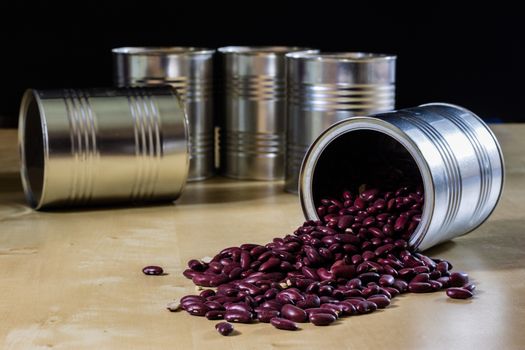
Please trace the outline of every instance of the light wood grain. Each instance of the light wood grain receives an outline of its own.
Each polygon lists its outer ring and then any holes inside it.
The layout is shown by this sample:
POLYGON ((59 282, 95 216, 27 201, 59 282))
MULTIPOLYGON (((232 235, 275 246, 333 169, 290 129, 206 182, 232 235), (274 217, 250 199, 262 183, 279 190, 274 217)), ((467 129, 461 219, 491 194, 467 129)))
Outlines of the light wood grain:
POLYGON ((525 349, 525 242, 523 213, 525 209, 525 125, 498 125, 493 128, 501 140, 507 163, 507 181, 502 201, 492 217, 475 232, 432 249, 427 253, 452 260, 456 269, 468 271, 479 286, 476 297, 468 301, 453 301, 441 293, 400 296, 388 309, 369 315, 344 319, 329 327, 315 327, 306 323, 299 332, 279 331, 266 324, 236 325, 239 335, 222 338, 214 329, 215 322, 181 313, 171 313, 165 310, 166 302, 194 291, 194 286, 180 274, 189 258, 214 255, 221 248, 246 242, 265 243, 274 237, 288 234, 303 221, 297 197, 283 192, 282 182, 237 182, 221 178, 189 185, 182 199, 177 204, 134 208, 108 208, 74 211, 36 212, 29 209, 24 203, 17 171, 16 132, 0 130, 0 344, 5 349, 321 349, 525 349), (150 263, 165 267, 168 276, 154 277, 142 275, 141 268, 150 263))

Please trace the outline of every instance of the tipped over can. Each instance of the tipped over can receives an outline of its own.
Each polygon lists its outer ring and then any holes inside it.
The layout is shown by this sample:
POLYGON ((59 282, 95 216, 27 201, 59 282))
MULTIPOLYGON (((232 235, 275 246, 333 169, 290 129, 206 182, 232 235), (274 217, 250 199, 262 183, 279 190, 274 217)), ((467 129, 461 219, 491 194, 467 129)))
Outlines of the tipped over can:
POLYGON ((19 148, 21 159, 21 176, 25 196, 30 206, 36 209, 115 203, 128 203, 175 200, 180 196, 186 182, 188 171, 187 121, 181 101, 173 88, 168 86, 151 88, 101 89, 26 90, 22 101, 19 120, 19 148))

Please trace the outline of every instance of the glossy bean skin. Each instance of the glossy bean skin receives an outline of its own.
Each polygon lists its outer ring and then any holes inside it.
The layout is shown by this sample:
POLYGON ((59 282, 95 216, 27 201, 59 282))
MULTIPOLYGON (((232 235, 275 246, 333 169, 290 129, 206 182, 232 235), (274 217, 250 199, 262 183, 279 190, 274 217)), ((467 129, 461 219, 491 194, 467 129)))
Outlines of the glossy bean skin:
POLYGON ((463 272, 452 272, 450 276, 449 285, 452 287, 460 287, 466 285, 469 281, 468 274, 467 274, 463 272))
POLYGON ((294 322, 287 319, 278 317, 275 317, 270 320, 270 322, 274 327, 278 329, 285 330, 294 331, 298 329, 298 326, 294 322))
POLYGON ((209 310, 209 311, 205 313, 205 317, 209 320, 215 320, 222 319, 224 318, 225 310, 209 310))
POLYGON ((233 310, 231 311, 227 311, 224 315, 224 319, 229 322, 247 323, 251 323, 252 319, 252 317, 251 313, 243 311, 233 310))
POLYGON ((390 305, 390 298, 382 294, 375 294, 377 295, 373 295, 367 298, 367 300, 376 304, 378 308, 384 308, 390 305))
POLYGON ((337 318, 330 314, 318 313, 314 313, 310 315, 309 320, 311 323, 317 326, 327 326, 333 323, 336 319, 337 318))
POLYGON ((215 327, 218 333, 224 336, 228 336, 229 335, 233 332, 234 328, 233 325, 227 322, 221 322, 217 324, 216 323, 215 327))
POLYGON ((289 304, 287 304, 282 307, 280 312, 282 318, 285 318, 294 322, 302 323, 303 322, 307 322, 308 318, 307 313, 302 309, 296 306, 289 304))
POLYGON ((151 266, 147 266, 142 269, 142 272, 147 275, 151 275, 156 276, 165 274, 164 273, 164 271, 162 267, 158 266, 150 265, 151 266))
POLYGON ((427 293, 433 291, 433 289, 430 283, 422 282, 414 282, 409 284, 408 285, 408 290, 413 293, 427 293))
POLYGON ((456 287, 451 287, 446 290, 446 293, 448 297, 455 299, 466 299, 471 298, 473 297, 473 293, 469 290, 464 288, 456 287))

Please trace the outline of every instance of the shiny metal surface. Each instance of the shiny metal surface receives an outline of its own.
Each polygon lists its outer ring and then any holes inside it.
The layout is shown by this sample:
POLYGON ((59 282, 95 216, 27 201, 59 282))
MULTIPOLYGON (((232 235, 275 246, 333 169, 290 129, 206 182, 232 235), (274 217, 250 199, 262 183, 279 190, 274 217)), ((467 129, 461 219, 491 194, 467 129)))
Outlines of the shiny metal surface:
POLYGON ((21 159, 21 178, 27 202, 35 209, 62 206, 86 205, 115 202, 135 202, 159 200, 174 200, 180 196, 187 178, 188 167, 187 123, 182 103, 173 88, 167 86, 151 88, 104 89, 75 90, 71 89, 57 90, 26 90, 22 102, 19 121, 19 148, 21 159))
POLYGON ((309 150, 302 165, 300 179, 300 196, 304 214, 309 219, 317 219, 316 203, 328 186, 320 184, 343 184, 358 167, 363 168, 369 167, 374 171, 386 167, 400 159, 421 177, 425 193, 425 201, 421 222, 409 241, 411 246, 424 250, 445 241, 472 231, 486 220, 495 208, 502 192, 504 180, 504 167, 503 156, 497 139, 485 123, 473 113, 461 107, 442 103, 435 103, 366 117, 349 118, 330 127, 315 141, 309 150), (375 146, 379 149, 385 160, 372 166, 378 155, 371 152, 375 146), (371 162, 355 162, 358 154, 371 162), (336 164, 332 170, 324 169, 323 164, 336 164), (401 159, 405 154, 410 159, 401 159), (359 137, 361 142, 354 144, 359 137))
POLYGON ((221 146, 221 169, 225 176, 241 179, 272 180, 284 178, 286 138, 286 95, 285 72, 285 53, 306 49, 294 47, 245 47, 231 46, 217 49, 223 56, 225 76, 225 104, 226 112, 220 136, 221 146))
POLYGON ((286 173, 285 190, 297 194, 298 184, 298 177, 302 160, 308 148, 316 138, 327 128, 334 123, 349 117, 391 110, 395 108, 395 72, 396 56, 390 55, 356 52, 358 53, 323 53, 319 54, 303 53, 291 53, 287 55, 288 113, 288 129, 286 161, 286 173))
POLYGON ((176 88, 182 99, 187 113, 190 132, 190 160, 189 181, 203 180, 213 175, 215 170, 214 155, 213 94, 213 55, 215 50, 191 47, 124 47, 113 49, 115 82, 118 87, 133 86, 147 86, 169 84, 176 88))

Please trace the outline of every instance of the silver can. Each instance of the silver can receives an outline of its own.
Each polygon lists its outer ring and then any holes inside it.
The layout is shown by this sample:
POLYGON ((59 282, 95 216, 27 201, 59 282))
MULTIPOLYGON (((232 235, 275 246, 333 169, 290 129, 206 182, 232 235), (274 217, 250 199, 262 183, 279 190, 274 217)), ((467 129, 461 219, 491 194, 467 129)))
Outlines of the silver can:
POLYGON ((303 53, 289 53, 287 57, 288 111, 288 137, 287 142, 285 190, 292 193, 297 193, 298 187, 298 176, 302 160, 308 148, 316 138, 327 128, 336 122, 353 116, 393 110, 395 106, 395 72, 396 56, 390 55, 367 53, 323 53, 319 54, 303 53))
POLYGON ((286 136, 286 94, 285 71, 285 54, 291 52, 305 49, 294 47, 248 47, 230 46, 217 49, 222 55, 224 67, 225 103, 226 112, 222 124, 220 136, 221 146, 221 169, 224 175, 239 179, 266 180, 284 179, 286 136))
POLYGON ((87 205, 117 202, 140 202, 158 200, 173 200, 179 197, 187 180, 188 166, 187 123, 182 103, 173 88, 167 86, 152 88, 61 90, 27 90, 22 100, 19 121, 19 149, 21 157, 21 176, 24 192, 28 203, 35 209, 63 206, 87 205))
POLYGON ((483 223, 493 211, 501 195, 504 181, 504 160, 498 141, 487 125, 473 113, 461 107, 442 103, 435 103, 371 116, 350 118, 333 125, 319 136, 308 151, 301 168, 300 181, 300 196, 304 214, 309 219, 317 219, 316 206, 321 197, 335 193, 344 187, 356 186, 386 170, 390 173, 399 173, 401 177, 415 179, 424 186, 424 203, 421 221, 409 240, 411 247, 423 250, 471 231, 483 223))
POLYGON ((204 48, 186 47, 124 47, 113 49, 115 82, 118 87, 133 86, 147 86, 168 84, 176 88, 184 104, 187 113, 190 132, 190 167, 188 181, 203 180, 213 175, 215 170, 213 107, 213 58, 214 50, 204 48))

